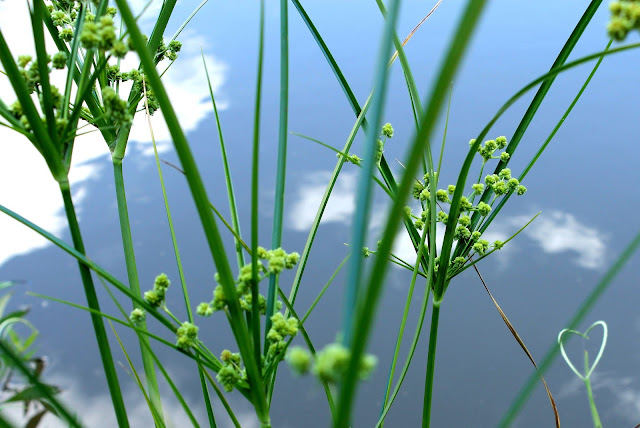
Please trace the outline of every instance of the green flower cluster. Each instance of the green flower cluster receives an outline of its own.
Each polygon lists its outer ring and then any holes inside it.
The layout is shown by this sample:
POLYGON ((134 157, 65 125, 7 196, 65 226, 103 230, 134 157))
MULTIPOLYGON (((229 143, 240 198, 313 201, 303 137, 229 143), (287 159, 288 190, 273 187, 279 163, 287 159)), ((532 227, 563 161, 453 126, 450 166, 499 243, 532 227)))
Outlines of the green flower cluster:
POLYGON ((105 114, 105 117, 109 119, 114 125, 118 126, 130 124, 134 118, 129 112, 127 102, 119 97, 115 90, 110 87, 104 87, 102 91, 102 97, 105 114))
MULTIPOLYGON (((326 346, 316 354, 315 362, 312 361, 312 357, 306 349, 298 347, 293 347, 287 352, 286 360, 295 373, 301 375, 308 373, 310 371, 321 380, 331 383, 337 383, 347 370, 351 357, 350 351, 340 343, 333 343, 326 346)), ((377 364, 377 359, 374 355, 367 354, 362 358, 358 367, 358 377, 363 380, 366 380, 374 370, 377 364)))
POLYGON ((383 139, 378 139, 376 143, 377 144, 375 157, 377 165, 379 166, 382 156, 384 149, 385 144, 387 139, 391 139, 394 133, 394 129, 390 123, 386 123, 382 128, 381 137, 383 139))
POLYGON ((198 330, 197 326, 189 322, 184 322, 177 330, 177 339, 176 346, 180 349, 186 351, 195 346, 197 338, 198 330))
MULTIPOLYGON (((488 140, 478 146, 477 153, 482 159, 482 168, 477 182, 472 185, 470 193, 460 198, 460 215, 455 226, 454 239, 458 241, 456 251, 450 269, 452 274, 461 269, 468 260, 475 254, 481 256, 493 249, 500 249, 505 244, 500 241, 490 242, 482 237, 478 229, 491 212, 494 204, 498 198, 509 194, 524 195, 527 190, 525 186, 521 185, 518 179, 512 177, 510 168, 504 168, 496 174, 487 175, 481 183, 482 172, 486 163, 491 160, 507 161, 511 156, 505 151, 496 156, 496 151, 504 149, 507 145, 507 139, 502 136, 492 140, 488 140), (481 201, 474 205, 476 197, 488 193, 485 198, 489 203, 481 201), (475 212, 477 218, 472 226, 472 218, 475 212)), ((430 215, 429 201, 431 196, 430 175, 425 173, 422 181, 416 179, 412 191, 412 196, 421 203, 423 210, 420 217, 411 215, 416 229, 422 230, 428 222, 430 215)), ((456 185, 449 185, 444 189, 437 189, 435 196, 438 209, 436 216, 436 221, 447 225, 450 221, 448 212, 442 207, 446 204, 451 204, 452 195, 456 192, 456 185)), ((433 270, 438 271, 439 261, 437 257, 433 270)), ((472 148, 477 141, 470 140, 469 144, 472 148)), ((437 179, 438 174, 434 172, 434 178, 437 179)))
POLYGON ((144 300, 150 305, 155 308, 159 307, 164 303, 166 291, 170 284, 170 282, 166 274, 162 273, 155 278, 153 289, 145 292, 144 295, 144 300))
MULTIPOLYGON (((300 256, 297 252, 287 253, 281 248, 271 250, 267 250, 262 247, 258 247, 257 255, 260 259, 268 261, 267 267, 260 261, 258 261, 258 276, 257 281, 259 282, 271 274, 278 275, 285 269, 292 269, 298 263, 300 256)), ((249 313, 252 309, 252 296, 251 292, 252 264, 247 264, 242 267, 236 280, 236 290, 241 308, 249 313)), ((229 302, 222 286, 219 282, 219 275, 215 274, 215 279, 218 284, 214 289, 212 301, 200 303, 197 308, 197 313, 202 316, 210 316, 215 311, 226 310, 229 302)), ((267 304, 267 299, 259 293, 258 298, 258 304, 259 310, 262 315, 266 314, 267 304)), ((281 307, 283 302, 278 301, 275 306, 278 311, 281 307)))
MULTIPOLYGON (((27 89, 30 94, 37 93, 42 108, 44 111, 44 98, 41 90, 41 86, 40 82, 41 78, 38 62, 28 55, 22 55, 17 58, 17 62, 18 69, 26 84, 27 89)), ((59 89, 54 85, 50 85, 50 97, 54 114, 56 118, 56 129, 59 135, 67 124, 67 120, 62 118, 60 114, 63 106, 63 97, 59 89)), ((47 54, 47 70, 49 74, 52 70, 50 64, 57 69, 62 69, 66 66, 67 56, 65 52, 58 52, 52 57, 47 54)), ((28 132, 31 128, 27 118, 24 114, 22 106, 19 101, 16 101, 9 106, 9 110, 14 117, 16 117, 28 132)))
POLYGON ((227 392, 231 392, 240 381, 246 381, 246 372, 244 368, 242 368, 241 361, 241 357, 239 353, 232 353, 228 350, 223 350, 220 358, 223 364, 216 377, 219 382, 227 392))
POLYGON ((276 358, 280 352, 282 352, 286 347, 286 343, 284 339, 288 336, 292 337, 296 335, 299 327, 298 320, 292 317, 286 318, 284 316, 281 312, 276 312, 271 318, 272 325, 267 335, 267 339, 269 342, 269 346, 267 354, 267 359, 272 360, 276 358))
POLYGON ((113 7, 108 7, 106 13, 98 18, 88 10, 84 15, 84 21, 80 23, 76 22, 80 17, 80 10, 82 2, 78 1, 66 0, 58 1, 54 0, 48 7, 52 22, 58 29, 58 35, 60 39, 68 43, 72 41, 75 35, 74 30, 79 27, 81 31, 79 35, 79 40, 83 48, 88 49, 98 48, 101 52, 110 54, 118 58, 123 58, 128 51, 127 47, 117 36, 114 20, 117 10, 113 7))
POLYGON ((611 17, 607 27, 607 31, 609 36, 619 41, 624 40, 629 32, 634 29, 640 29, 640 1, 636 0, 623 0, 619 1, 614 1, 609 4, 609 8, 611 13, 611 17))

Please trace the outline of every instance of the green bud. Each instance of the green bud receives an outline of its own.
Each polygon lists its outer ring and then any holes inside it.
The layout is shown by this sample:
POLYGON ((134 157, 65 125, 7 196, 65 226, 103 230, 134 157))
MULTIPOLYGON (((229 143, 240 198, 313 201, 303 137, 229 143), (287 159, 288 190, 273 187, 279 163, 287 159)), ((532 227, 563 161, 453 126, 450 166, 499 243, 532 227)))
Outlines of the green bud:
POLYGON ((391 124, 390 123, 386 123, 382 128, 382 135, 383 135, 388 138, 392 138, 394 133, 394 130, 391 124))
POLYGON ((196 310, 196 313, 201 316, 207 317, 212 315, 213 311, 213 309, 209 303, 203 302, 198 305, 198 306, 196 310))
POLYGON ((298 375, 302 375, 307 374, 311 366, 312 360, 310 353, 305 349, 297 346, 289 349, 285 358, 292 370, 298 375))
POLYGON ((504 168, 499 172, 498 176, 504 180, 508 180, 511 179, 511 170, 508 168, 504 168))
POLYGON ((525 194, 527 190, 525 186, 521 185, 519 185, 516 190, 517 195, 523 195, 525 194))
POLYGON ((436 193, 436 199, 441 202, 450 202, 447 192, 448 191, 446 191, 442 189, 438 189, 436 193))
POLYGON ((484 184, 478 183, 474 184, 473 183, 472 188, 473 190, 476 195, 481 195, 484 191, 484 184))
POLYGON ((498 249, 498 250, 503 248, 504 244, 504 242, 499 240, 496 240, 494 243, 494 248, 498 249))
POLYGON ((509 190, 505 182, 503 181, 498 181, 492 187, 496 195, 500 196, 506 194, 509 190))
POLYGON ((67 55, 65 52, 61 51, 53 55, 52 62, 52 64, 53 68, 58 69, 64 69, 66 65, 67 59, 67 55))
POLYGON ((455 191, 455 185, 448 185, 447 192, 448 194, 453 195, 455 191))
POLYGON ((137 324, 138 324, 144 321, 146 317, 146 314, 144 310, 139 308, 134 308, 130 314, 129 318, 132 323, 137 324))
POLYGON ((167 49, 170 51, 176 53, 180 52, 182 45, 182 43, 176 40, 173 40, 168 44, 167 49))
POLYGON ((164 299, 164 295, 162 295, 155 290, 149 290, 144 293, 144 300, 148 303, 153 307, 160 307, 164 299))
POLYGON ((501 161, 505 161, 509 160, 510 156, 509 153, 505 152, 502 152, 500 155, 500 157, 501 161))
POLYGON ((460 217, 458 223, 464 226, 468 226, 471 222, 470 216, 464 215, 460 217))
POLYGON ((257 250, 257 255, 259 259, 266 259, 267 257, 267 250, 264 248, 259 246, 257 250))
POLYGON ((377 357, 370 354, 366 354, 361 360, 358 369, 358 377, 362 380, 366 380, 375 369, 377 365, 377 357))
POLYGON ((486 185, 491 186, 493 186, 497 181, 498 183, 499 177, 495 174, 491 174, 493 175, 488 175, 485 177, 485 181, 486 185))
POLYGON ((467 227, 462 225, 458 225, 455 232, 454 237, 454 239, 468 239, 471 235, 471 233, 467 227))
POLYGON ((498 143, 494 140, 489 140, 485 141, 485 148, 488 152, 493 153, 498 147, 498 143))
POLYGON ((300 254, 296 252, 292 252, 287 255, 285 259, 285 268, 288 269, 292 269, 298 262, 300 258, 300 254))
POLYGON ((333 383, 338 381, 347 368, 350 360, 350 351, 342 345, 338 343, 334 343, 328 345, 316 354, 316 362, 313 368, 313 373, 320 379, 324 381, 333 383))
POLYGON ((483 216, 487 216, 491 210, 491 206, 487 204, 484 202, 480 202, 477 206, 476 208, 479 213, 483 216))
POLYGON ((498 148, 501 149, 505 148, 507 145, 507 141, 506 137, 502 136, 499 137, 495 139, 497 140, 495 140, 498 145, 498 148))
POLYGON ((460 208, 461 212, 465 212, 471 210, 473 206, 471 202, 464 196, 462 196, 460 202, 460 208))
POLYGON ((448 214, 442 211, 439 211, 437 214, 437 220, 442 222, 443 224, 447 224, 448 218, 448 214))
POLYGON ((422 182, 418 181, 420 180, 415 180, 413 184, 412 191, 412 195, 414 199, 419 199, 421 196, 422 191, 426 188, 425 187, 422 182))

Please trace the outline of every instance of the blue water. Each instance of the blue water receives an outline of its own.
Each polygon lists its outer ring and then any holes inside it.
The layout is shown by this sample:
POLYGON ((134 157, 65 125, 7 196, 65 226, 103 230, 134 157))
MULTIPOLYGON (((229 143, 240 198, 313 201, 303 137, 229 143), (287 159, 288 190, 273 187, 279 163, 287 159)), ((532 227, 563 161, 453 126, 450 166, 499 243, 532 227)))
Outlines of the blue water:
MULTIPOLYGON (((526 180, 527 195, 510 200, 493 232, 507 237, 540 211, 538 220, 499 254, 478 265, 484 279, 537 361, 542 357, 587 295, 636 232, 638 158, 635 149, 638 122, 635 117, 638 88, 634 79, 639 64, 635 50, 606 58, 582 98, 526 180)), ((508 97, 549 68, 586 6, 586 2, 495 2, 489 4, 458 74, 452 83, 451 109, 442 174, 443 185, 455 181, 470 138, 474 138, 508 97)), ((442 306, 434 389, 432 427, 495 427, 533 367, 506 328, 476 275, 470 270, 453 281, 442 306)), ((190 25, 187 37, 202 36, 206 52, 226 66, 217 96, 226 107, 220 112, 245 236, 250 234, 250 154, 257 46, 257 4, 243 1, 209 3, 190 25)), ((636 254, 582 323, 583 330, 596 320, 605 320, 610 328, 607 349, 592 378, 596 402, 605 426, 632 426, 640 422, 640 384, 636 370, 640 359, 640 319, 637 314, 639 260, 636 254)), ((18 288, 12 303, 34 305, 29 319, 40 329, 39 353, 49 356, 51 376, 68 386, 70 397, 101 427, 109 413, 106 390, 87 313, 26 295, 18 288)), ((355 118, 325 60, 294 8, 290 8, 291 61, 289 130, 312 136, 336 147, 344 145, 355 118)), ((174 280, 169 305, 180 318, 185 318, 154 158, 132 145, 125 160, 125 175, 139 272, 143 288, 150 288, 154 276, 164 271, 174 280)), ((314 1, 305 6, 362 104, 371 89, 382 22, 374 1, 314 1)), ((287 251, 302 251, 316 207, 310 203, 335 165, 335 153, 298 137, 290 136, 283 245, 287 251)), ((378 417, 391 356, 410 279, 410 273, 393 267, 388 275, 369 351, 379 357, 379 367, 369 381, 360 385, 353 427, 373 426, 378 417)), ((303 312, 349 250, 352 199, 359 170, 346 164, 326 221, 321 227, 304 276, 297 305, 303 312)), ((87 196, 81 201, 81 224, 90 257, 119 278, 126 279, 109 160, 103 156, 92 162, 102 166, 85 185, 87 196)), ((267 36, 260 157, 260 243, 268 248, 271 236, 278 122, 278 6, 272 1, 266 12, 267 36)), ((192 303, 211 299, 214 268, 183 176, 170 168, 163 168, 192 303)), ((0 267, 0 278, 25 279, 29 290, 81 303, 85 302, 75 262, 56 248, 48 247, 10 260, 0 267)), ((280 370, 271 412, 276 427, 329 426, 330 416, 322 388, 313 378, 294 378, 284 366, 280 370)), ((423 99, 427 94, 464 2, 445 1, 405 48, 423 99)), ((591 62, 559 77, 524 137, 510 167, 517 176, 563 114, 593 66, 591 62)), ((224 177, 213 115, 209 113, 188 135, 213 203, 228 217, 224 177)), ((393 124, 396 131, 384 154, 397 173, 415 128, 399 62, 393 68, 384 120, 393 124)), ((545 377, 555 397, 564 427, 591 426, 585 389, 563 361, 557 359, 545 377)), ((428 330, 427 319, 414 362, 387 419, 387 426, 420 427, 428 330)), ((307 323, 307 331, 318 348, 334 340, 341 325, 342 291, 346 274, 342 271, 307 323)), ((195 366, 176 352, 156 346, 199 417, 205 422, 195 366)), ((553 426, 551 407, 540 384, 513 427, 553 426)), ((572 59, 604 49, 608 10, 603 5, 572 54, 572 59)), ((233 340, 221 314, 200 322, 201 338, 215 351, 233 347, 233 340)), ((512 135, 532 96, 531 91, 504 115, 488 136, 512 135)), ((404 3, 398 31, 402 39, 433 5, 415 1, 404 3)), ((123 368, 121 379, 138 422, 144 420, 144 401, 123 368)), ((402 357, 414 332, 424 284, 417 284, 402 357)), ((242 426, 253 426, 250 408, 239 394, 230 394, 232 405, 245 415, 242 426)), ((387 207, 384 195, 376 195, 373 216, 379 220, 387 207)), ((191 4, 179 10, 171 31, 190 13, 191 4)), ((106 313, 117 313, 106 293, 100 293, 106 313)), ((567 349, 579 361, 582 345, 577 339, 567 349)), ((371 227, 368 243, 374 248, 381 229, 371 227)), ((601 336, 597 331, 587 349, 594 356, 601 336)), ((120 329, 130 350, 136 349, 135 337, 120 329)), ((432 137, 434 146, 441 144, 443 120, 432 137)), ((283 276, 280 283, 286 291, 294 275, 283 276)), ((178 164, 172 149, 160 157, 178 164)), ((362 155, 361 135, 352 151, 362 155)), ((127 365, 114 340, 114 355, 127 365)), ((176 427, 184 419, 176 412, 176 427)))

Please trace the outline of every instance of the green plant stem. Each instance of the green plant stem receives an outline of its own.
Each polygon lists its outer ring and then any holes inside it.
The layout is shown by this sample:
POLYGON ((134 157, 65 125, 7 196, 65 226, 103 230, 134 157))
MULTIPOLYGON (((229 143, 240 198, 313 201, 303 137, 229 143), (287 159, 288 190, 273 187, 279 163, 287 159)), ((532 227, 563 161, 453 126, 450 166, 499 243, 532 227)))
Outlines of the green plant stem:
MULTIPOLYGON (((596 407, 591 386, 590 376, 585 376, 584 381, 588 396, 591 413, 594 425, 594 428, 602 428, 602 424, 596 407)), ((588 351, 584 350, 584 355, 585 373, 589 373, 589 366, 588 351)))
MULTIPOLYGON (((375 155, 377 145, 376 141, 379 135, 386 97, 386 88, 388 80, 388 69, 387 64, 392 42, 392 38, 400 7, 400 0, 390 1, 390 7, 385 22, 384 31, 379 51, 375 76, 375 90, 372 100, 372 105, 369 117, 374 130, 366 135, 362 165, 362 169, 358 182, 356 196, 356 208, 353 218, 353 229, 351 241, 353 246, 353 251, 360 252, 364 246, 366 239, 373 186, 371 178, 376 164, 375 155)), ((352 257, 349 262, 349 266, 343 311, 343 344, 347 347, 351 346, 356 316, 356 307, 361 290, 363 286, 362 257, 352 257)), ((348 416, 343 413, 342 418, 348 416)), ((344 407, 339 404, 339 409, 344 407)), ((340 423, 346 423, 345 419, 340 423)))
MULTIPOLYGON (((261 347, 259 299, 258 272, 259 202, 259 151, 261 106, 264 46, 265 0, 260 0, 259 40, 254 112, 251 187, 251 249, 252 253, 251 266, 251 294, 252 298, 251 307, 251 313, 247 313, 247 320, 253 341, 252 346, 257 367, 261 367, 261 347)), ((258 383, 254 388, 262 388, 261 372, 257 379, 258 383)), ((267 418, 268 422, 268 406, 267 409, 267 418)))
POLYGON ((431 409, 434 373, 436 352, 437 338, 439 319, 441 301, 436 301, 434 295, 432 314, 427 361, 427 366, 425 384, 425 389, 423 405, 423 414, 422 427, 426 428, 430 426, 431 409))
MULTIPOLYGON (((122 163, 122 159, 113 157, 112 159, 114 173, 119 222, 123 246, 130 291, 136 296, 141 298, 141 292, 130 225, 127 203, 124 182, 122 163)), ((163 419, 162 406, 160 395, 153 359, 147 350, 150 345, 148 337, 144 335, 138 335, 141 352, 142 360, 150 401, 159 417, 163 419)), ((147 330, 146 321, 140 321, 139 328, 147 330)), ((140 306, 133 302, 133 308, 140 308, 140 306)))
MULTIPOLYGON (((281 50, 280 61, 280 101, 279 124, 279 137, 274 206, 274 212, 271 248, 275 249, 281 246, 284 205, 286 168, 288 112, 288 71, 289 67, 288 52, 288 0, 280 0, 280 46, 281 50)), ((278 286, 279 275, 270 275, 267 300, 267 309, 265 319, 264 355, 266 355, 268 347, 266 338, 271 327, 271 317, 275 311, 276 297, 276 290, 278 286)), ((270 385, 274 385, 273 381, 270 385)))
MULTIPOLYGON (((127 415, 107 335, 102 319, 99 315, 92 313, 91 318, 102 362, 116 417, 119 427, 129 427, 127 415)), ((71 195, 69 183, 67 180, 58 182, 63 199, 65 210, 74 246, 77 251, 84 255, 85 250, 76 214, 71 195)), ((96 311, 100 311, 98 300, 90 269, 82 263, 78 262, 80 272, 88 305, 88 307, 96 311)))

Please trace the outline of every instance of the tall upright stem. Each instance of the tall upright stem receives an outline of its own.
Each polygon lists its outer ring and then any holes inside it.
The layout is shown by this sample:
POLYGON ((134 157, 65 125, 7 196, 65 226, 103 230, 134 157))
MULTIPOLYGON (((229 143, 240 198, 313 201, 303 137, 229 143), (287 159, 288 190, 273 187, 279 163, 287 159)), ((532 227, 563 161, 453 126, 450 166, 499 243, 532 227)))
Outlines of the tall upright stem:
MULTIPOLYGON (((119 220, 122 240, 123 244, 129 287, 132 293, 137 297, 141 297, 141 291, 139 281, 128 212, 121 158, 113 157, 113 165, 119 220)), ((155 369, 153 358, 146 349, 150 349, 149 337, 143 334, 139 334, 138 336, 143 364, 150 400, 158 415, 162 418, 162 407, 155 369)), ((141 321, 138 325, 139 329, 147 330, 146 321, 141 321)), ((135 308, 139 306, 133 301, 133 307, 135 308)))
MULTIPOLYGON (((79 268, 87 301, 88 307, 96 312, 91 312, 91 318, 95 333, 106 379, 114 408, 118 426, 122 428, 128 428, 129 424, 123 399, 105 327, 99 314, 100 310, 98 300, 90 270, 87 266, 79 262, 79 268)), ((59 181, 60 190, 63 198, 66 215, 74 246, 78 252, 85 254, 85 250, 75 210, 72 199, 68 180, 59 181)))
POLYGON ((425 385, 425 389, 423 407, 423 416, 422 427, 427 428, 430 426, 430 422, 432 398, 433 385, 436 351, 438 327, 440 307, 442 300, 437 300, 434 296, 430 332, 425 385))

